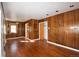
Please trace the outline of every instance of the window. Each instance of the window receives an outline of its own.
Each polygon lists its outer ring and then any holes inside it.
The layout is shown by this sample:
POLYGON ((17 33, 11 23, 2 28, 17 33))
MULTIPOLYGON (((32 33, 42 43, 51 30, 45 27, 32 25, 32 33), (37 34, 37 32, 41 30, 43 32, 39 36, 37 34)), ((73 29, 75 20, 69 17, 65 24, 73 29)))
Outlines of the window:
POLYGON ((16 25, 11 25, 10 31, 11 30, 10 32, 12 33, 16 33, 16 25))

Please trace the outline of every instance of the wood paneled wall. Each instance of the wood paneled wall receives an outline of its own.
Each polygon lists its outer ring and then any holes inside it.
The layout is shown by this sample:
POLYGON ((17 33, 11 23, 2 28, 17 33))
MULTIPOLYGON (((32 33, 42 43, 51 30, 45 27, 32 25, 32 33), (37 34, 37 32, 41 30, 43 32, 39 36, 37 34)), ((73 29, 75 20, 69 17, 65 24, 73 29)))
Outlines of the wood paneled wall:
POLYGON ((71 11, 60 14, 53 16, 52 16, 48 18, 47 17, 48 25, 48 29, 49 27, 48 32, 48 40, 52 42, 53 42, 67 46, 74 48, 79 49, 79 9, 78 9, 71 11))
POLYGON ((27 22, 25 23, 28 23, 28 28, 29 26, 28 30, 29 29, 28 33, 29 37, 29 39, 35 39, 39 38, 39 29, 38 20, 32 19, 27 22))
POLYGON ((29 26, 28 28, 29 23, 25 23, 25 39, 29 38, 28 30, 29 26))
POLYGON ((9 21, 5 21, 6 27, 6 38, 11 38, 16 37, 25 36, 25 23, 23 22, 17 22, 9 21), (17 26, 17 33, 12 33, 10 32, 10 28, 11 24, 13 24, 17 26))

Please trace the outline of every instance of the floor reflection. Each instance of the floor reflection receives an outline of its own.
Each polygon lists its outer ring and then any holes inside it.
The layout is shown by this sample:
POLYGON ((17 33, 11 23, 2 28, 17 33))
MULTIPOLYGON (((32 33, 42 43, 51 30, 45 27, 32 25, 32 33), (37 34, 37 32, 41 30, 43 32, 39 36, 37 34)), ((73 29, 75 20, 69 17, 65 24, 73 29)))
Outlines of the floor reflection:
POLYGON ((11 52, 14 53, 15 53, 17 49, 17 45, 16 42, 13 42, 12 46, 11 44, 11 52))

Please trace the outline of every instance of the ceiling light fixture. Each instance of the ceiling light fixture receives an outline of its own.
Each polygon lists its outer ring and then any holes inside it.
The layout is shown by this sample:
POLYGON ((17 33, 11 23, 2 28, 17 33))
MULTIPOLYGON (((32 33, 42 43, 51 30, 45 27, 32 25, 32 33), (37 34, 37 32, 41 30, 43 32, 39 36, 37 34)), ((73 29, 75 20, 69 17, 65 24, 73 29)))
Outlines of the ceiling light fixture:
POLYGON ((56 12, 59 12, 59 10, 56 10, 56 12))
POLYGON ((74 5, 70 5, 69 7, 72 8, 70 7, 74 7, 74 5))
POLYGON ((47 17, 49 14, 46 14, 47 17))

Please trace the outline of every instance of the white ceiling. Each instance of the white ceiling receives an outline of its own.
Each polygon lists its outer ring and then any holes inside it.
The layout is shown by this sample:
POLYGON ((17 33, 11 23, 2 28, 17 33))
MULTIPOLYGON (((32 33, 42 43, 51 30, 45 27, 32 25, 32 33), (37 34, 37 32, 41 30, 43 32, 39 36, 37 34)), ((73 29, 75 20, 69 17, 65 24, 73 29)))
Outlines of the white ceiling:
POLYGON ((46 17, 46 14, 49 14, 48 17, 51 16, 61 13, 72 10, 79 8, 79 3, 77 2, 4 2, 3 4, 5 16, 6 18, 6 20, 17 21, 26 21, 30 19, 38 19, 38 20, 46 17), (75 6, 71 8, 68 6, 73 5, 75 6), (59 10, 59 12, 56 12, 56 10, 59 10))

